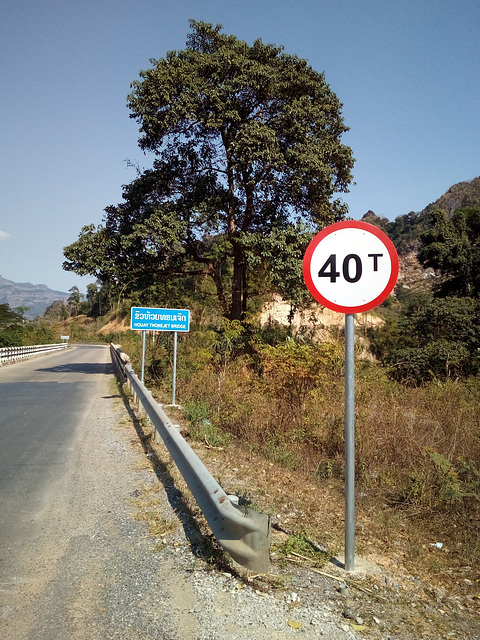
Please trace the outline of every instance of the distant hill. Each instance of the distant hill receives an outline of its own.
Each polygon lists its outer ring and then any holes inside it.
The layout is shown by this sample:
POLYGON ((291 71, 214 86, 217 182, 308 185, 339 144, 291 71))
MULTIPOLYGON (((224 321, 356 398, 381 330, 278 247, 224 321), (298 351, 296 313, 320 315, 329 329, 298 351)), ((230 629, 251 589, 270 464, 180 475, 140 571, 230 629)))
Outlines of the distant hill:
POLYGON ((460 182, 450 187, 447 192, 418 212, 413 211, 397 217, 392 221, 385 217, 380 217, 370 210, 361 219, 377 226, 387 233, 395 245, 399 254, 406 254, 412 251, 417 251, 420 245, 420 235, 429 228, 430 221, 430 213, 436 210, 443 210, 450 218, 456 210, 466 207, 480 207, 480 176, 470 181, 460 182))
POLYGON ((64 292, 52 290, 43 284, 35 285, 28 283, 16 283, 0 276, 0 304, 8 303, 11 309, 19 307, 27 307, 30 309, 25 312, 25 317, 29 319, 43 315, 47 307, 54 301, 67 299, 70 295, 64 292))
POLYGON ((469 207, 480 207, 480 176, 470 181, 461 182, 454 185, 448 189, 446 193, 425 208, 422 213, 425 213, 439 209, 445 211, 450 217, 458 208, 469 207))
POLYGON ((399 282, 413 289, 422 289, 431 287, 433 273, 431 269, 424 269, 418 260, 417 253, 421 245, 421 236, 429 227, 431 223, 431 212, 438 210, 444 211, 448 217, 452 216, 456 210, 466 207, 480 207, 480 176, 472 180, 455 184, 449 188, 447 192, 418 212, 413 211, 399 216, 392 221, 385 217, 380 217, 370 210, 363 216, 363 220, 381 228, 390 237, 398 252, 400 261, 400 269, 399 282))

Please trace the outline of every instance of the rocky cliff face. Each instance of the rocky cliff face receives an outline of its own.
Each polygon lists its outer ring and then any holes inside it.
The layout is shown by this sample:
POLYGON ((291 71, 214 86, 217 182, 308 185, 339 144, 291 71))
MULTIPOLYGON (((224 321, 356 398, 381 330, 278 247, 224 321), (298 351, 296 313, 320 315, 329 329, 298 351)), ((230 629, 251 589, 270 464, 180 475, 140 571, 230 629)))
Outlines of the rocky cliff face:
POLYGON ((444 211, 451 216, 457 209, 465 207, 480 207, 480 176, 470 181, 461 182, 453 185, 439 198, 434 202, 426 206, 422 213, 432 211, 439 209, 444 211))
POLYGON ((14 309, 18 307, 28 307, 28 311, 25 312, 25 317, 29 319, 43 315, 48 305, 57 300, 66 300, 70 294, 64 292, 52 290, 45 285, 34 285, 30 283, 16 283, 0 276, 0 304, 9 304, 10 308, 14 309))
POLYGON ((419 261, 416 252, 412 251, 408 253, 399 255, 399 269, 398 284, 400 284, 411 289, 424 291, 425 290, 431 289, 432 282, 435 275, 434 269, 428 268, 424 268, 419 261))

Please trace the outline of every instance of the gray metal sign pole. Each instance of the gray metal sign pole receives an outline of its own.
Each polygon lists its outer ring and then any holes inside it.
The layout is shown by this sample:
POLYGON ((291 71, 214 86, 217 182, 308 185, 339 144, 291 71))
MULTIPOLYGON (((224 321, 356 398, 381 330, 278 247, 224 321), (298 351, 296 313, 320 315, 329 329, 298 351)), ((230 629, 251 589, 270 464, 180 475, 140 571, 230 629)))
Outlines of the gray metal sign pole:
POLYGON ((173 394, 172 405, 175 406, 176 392, 176 375, 177 353, 177 333, 175 330, 174 335, 174 352, 173 373, 173 394))
POLYGON ((392 291, 398 278, 399 264, 397 252, 391 240, 380 229, 366 222, 349 220, 339 222, 326 227, 315 236, 307 247, 303 262, 303 275, 308 289, 319 303, 332 310, 345 314, 345 523, 345 567, 347 571, 354 571, 355 545, 355 458, 354 429, 355 425, 354 370, 354 314, 376 308, 392 291))
POLYGON ((355 414, 355 401, 354 350, 354 314, 345 314, 345 321, 345 471, 345 571, 354 571, 355 546, 355 414))
POLYGON ((142 357, 141 378, 141 382, 144 383, 145 360, 146 342, 146 331, 142 331, 142 357))

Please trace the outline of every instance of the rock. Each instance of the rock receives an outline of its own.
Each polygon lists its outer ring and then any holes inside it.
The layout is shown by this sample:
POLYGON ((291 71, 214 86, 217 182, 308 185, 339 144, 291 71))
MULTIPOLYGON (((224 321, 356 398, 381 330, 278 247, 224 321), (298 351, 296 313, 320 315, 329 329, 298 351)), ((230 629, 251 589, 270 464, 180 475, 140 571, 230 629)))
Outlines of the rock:
POLYGON ((356 620, 358 616, 358 613, 354 611, 349 609, 345 609, 343 612, 343 616, 348 619, 352 620, 356 620))
POLYGON ((442 588, 437 588, 435 591, 435 597, 437 601, 438 602, 442 601, 446 596, 447 594, 446 590, 442 588))

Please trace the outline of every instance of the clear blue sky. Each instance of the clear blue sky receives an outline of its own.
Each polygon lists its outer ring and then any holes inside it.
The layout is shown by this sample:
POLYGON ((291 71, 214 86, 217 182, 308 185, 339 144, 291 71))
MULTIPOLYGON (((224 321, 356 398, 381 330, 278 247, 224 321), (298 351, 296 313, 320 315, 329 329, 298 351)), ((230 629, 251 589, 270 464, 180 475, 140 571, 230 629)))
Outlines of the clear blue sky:
POLYGON ((422 209, 454 184, 480 175, 480 2, 476 0, 296 0, 65 0, 17 0, 3 3, 0 15, 0 275, 11 280, 45 285, 65 292, 75 284, 83 290, 89 281, 62 270, 62 247, 76 240, 83 225, 101 222, 104 207, 121 201, 121 186, 136 177, 124 160, 138 161, 142 167, 149 167, 152 159, 137 148, 138 128, 126 109, 126 97, 140 70, 150 67, 149 59, 164 57, 168 50, 184 49, 189 18, 223 24, 225 31, 251 43, 259 37, 267 43, 283 44, 286 51, 307 59, 313 68, 323 73, 343 104, 343 117, 350 130, 343 139, 354 150, 356 183, 345 197, 352 217, 358 219, 369 209, 389 218, 422 209))

